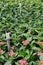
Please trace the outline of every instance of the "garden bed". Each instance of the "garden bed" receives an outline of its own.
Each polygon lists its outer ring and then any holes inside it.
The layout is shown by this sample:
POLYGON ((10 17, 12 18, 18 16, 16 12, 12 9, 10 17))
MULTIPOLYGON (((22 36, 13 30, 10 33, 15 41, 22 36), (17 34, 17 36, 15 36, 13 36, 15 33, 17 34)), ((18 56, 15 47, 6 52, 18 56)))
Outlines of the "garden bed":
POLYGON ((41 0, 35 0, 37 1, 33 0, 20 0, 22 1, 18 0, 0 0, 0 65, 43 65, 43 1, 41 0), (6 32, 9 33, 10 31, 10 39, 8 40, 11 42, 7 45, 6 32), (10 47, 8 51, 8 48, 9 44, 10 44, 10 47))

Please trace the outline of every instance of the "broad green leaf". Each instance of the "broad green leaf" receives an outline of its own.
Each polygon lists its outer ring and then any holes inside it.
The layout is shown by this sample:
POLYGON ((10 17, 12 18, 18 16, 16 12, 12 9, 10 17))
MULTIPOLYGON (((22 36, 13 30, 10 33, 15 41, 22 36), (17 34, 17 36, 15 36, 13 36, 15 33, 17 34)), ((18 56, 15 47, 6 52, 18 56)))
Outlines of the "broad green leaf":
POLYGON ((9 61, 11 60, 7 61, 4 65, 11 65, 11 61, 9 61))

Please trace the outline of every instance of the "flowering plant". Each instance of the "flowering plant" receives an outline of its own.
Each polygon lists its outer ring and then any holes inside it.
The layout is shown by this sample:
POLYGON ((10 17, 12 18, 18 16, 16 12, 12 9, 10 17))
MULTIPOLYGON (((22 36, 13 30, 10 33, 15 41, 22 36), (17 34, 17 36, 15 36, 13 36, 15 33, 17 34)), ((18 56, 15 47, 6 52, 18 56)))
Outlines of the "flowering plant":
POLYGON ((35 0, 37 1, 33 0, 0 0, 0 65, 43 65, 43 0, 35 0), (8 35, 9 33, 6 34, 6 32, 10 32, 10 36, 8 35), (7 38, 6 36, 7 34, 7 38))

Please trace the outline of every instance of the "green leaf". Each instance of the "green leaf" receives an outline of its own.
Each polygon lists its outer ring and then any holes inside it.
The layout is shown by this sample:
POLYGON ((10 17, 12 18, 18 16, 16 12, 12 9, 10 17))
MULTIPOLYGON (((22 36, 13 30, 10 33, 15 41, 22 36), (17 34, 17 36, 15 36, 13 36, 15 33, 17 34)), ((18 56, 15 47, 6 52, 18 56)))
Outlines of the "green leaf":
POLYGON ((41 55, 40 58, 40 60, 43 60, 43 55, 41 55))
POLYGON ((11 65, 11 61, 9 61, 11 60, 7 61, 4 65, 11 65))

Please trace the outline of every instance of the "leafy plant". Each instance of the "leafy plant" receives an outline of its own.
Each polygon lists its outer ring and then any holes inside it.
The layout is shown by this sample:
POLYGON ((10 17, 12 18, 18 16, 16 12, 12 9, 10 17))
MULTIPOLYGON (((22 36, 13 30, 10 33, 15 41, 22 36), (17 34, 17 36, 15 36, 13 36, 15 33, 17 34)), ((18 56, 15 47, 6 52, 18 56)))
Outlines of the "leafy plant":
POLYGON ((39 65, 39 62, 37 61, 42 61, 43 59, 43 1, 41 0, 35 0, 37 1, 33 0, 0 0, 0 60, 0 65, 20 65, 19 60, 23 59, 23 61, 28 62, 28 65, 39 65), (6 36, 6 32, 10 32, 10 52, 8 52, 7 43, 6 36), (38 56, 38 52, 40 52, 41 50, 42 55, 38 56), (1 43, 2 41, 4 44, 1 43))

